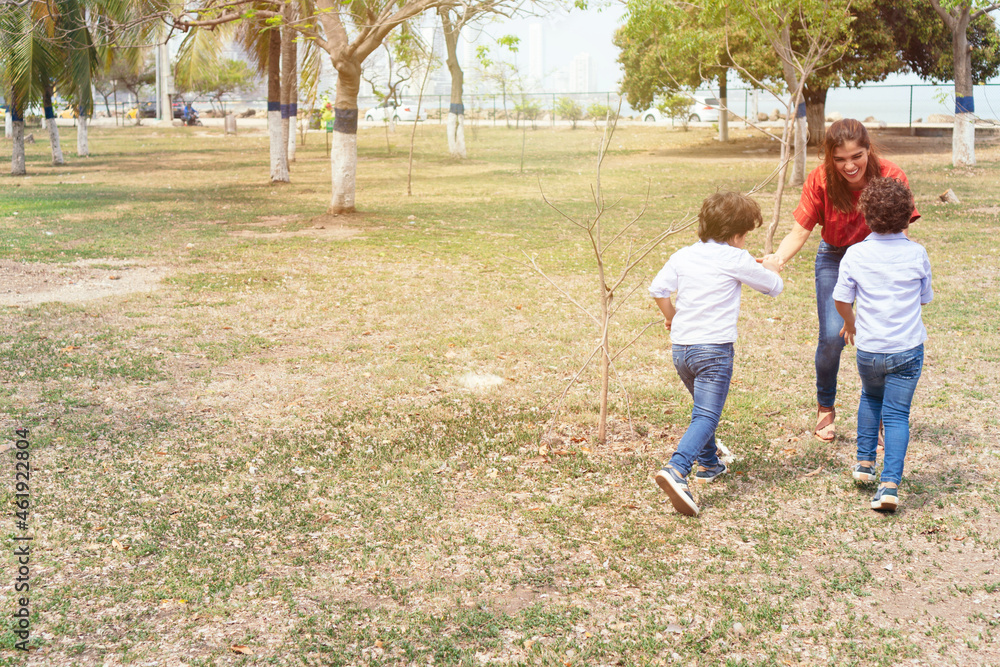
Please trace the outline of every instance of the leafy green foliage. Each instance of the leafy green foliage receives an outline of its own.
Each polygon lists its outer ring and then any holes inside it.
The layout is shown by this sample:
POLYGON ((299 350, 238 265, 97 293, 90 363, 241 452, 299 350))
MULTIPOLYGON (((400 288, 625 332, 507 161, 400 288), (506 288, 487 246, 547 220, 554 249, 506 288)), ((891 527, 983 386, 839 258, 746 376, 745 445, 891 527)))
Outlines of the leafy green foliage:
POLYGON ((575 130, 578 121, 583 118, 584 110, 581 104, 568 97, 561 97, 556 102, 555 109, 555 113, 564 120, 568 120, 572 122, 572 126, 575 130))

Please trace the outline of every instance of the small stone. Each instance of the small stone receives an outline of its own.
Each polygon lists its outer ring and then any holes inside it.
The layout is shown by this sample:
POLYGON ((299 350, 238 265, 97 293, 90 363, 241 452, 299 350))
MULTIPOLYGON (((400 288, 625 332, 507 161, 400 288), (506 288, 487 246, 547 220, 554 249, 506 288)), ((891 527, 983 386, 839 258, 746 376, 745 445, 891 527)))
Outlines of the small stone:
POLYGON ((737 635, 742 636, 746 635, 746 630, 743 625, 739 622, 735 622, 732 627, 733 632, 737 635))

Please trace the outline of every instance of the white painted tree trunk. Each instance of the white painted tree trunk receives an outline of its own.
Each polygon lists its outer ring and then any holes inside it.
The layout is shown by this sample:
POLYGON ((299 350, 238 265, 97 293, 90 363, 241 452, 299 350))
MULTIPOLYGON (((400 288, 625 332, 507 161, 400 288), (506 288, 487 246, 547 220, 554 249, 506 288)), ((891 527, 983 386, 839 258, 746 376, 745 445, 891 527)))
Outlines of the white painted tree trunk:
POLYGON ((289 129, 287 153, 287 158, 289 163, 294 162, 296 158, 297 130, 297 115, 295 115, 294 106, 293 108, 292 115, 289 116, 289 129))
MULTIPOLYGON (((26 173, 24 135, 24 121, 11 122, 12 152, 11 175, 16 176, 27 174, 26 173)), ((8 111, 8 119, 11 115, 8 111)))
POLYGON ((972 167, 976 165, 975 152, 975 113, 966 112, 955 114, 953 134, 953 167, 972 167))
POLYGON ((795 134, 793 168, 791 178, 791 185, 798 186, 804 184, 806 177, 806 165, 808 134, 808 126, 806 117, 802 116, 795 119, 795 134))
POLYGON ((721 107, 719 119, 719 141, 725 143, 729 141, 728 122, 728 117, 729 113, 728 108, 728 98, 722 97, 720 100, 721 107))
POLYGON ((449 152, 452 157, 463 158, 467 158, 464 133, 464 114, 448 113, 447 127, 449 152))
POLYGON ((80 157, 85 157, 89 156, 88 123, 87 118, 81 115, 77 120, 77 155, 80 157))
POLYGON ((355 211, 355 201, 357 158, 357 135, 334 131, 331 135, 331 151, 332 197, 329 212, 333 214, 355 211))
POLYGON ((52 164, 57 166, 66 164, 64 158, 60 143, 60 139, 58 127, 55 118, 47 118, 46 123, 50 137, 50 141, 52 156, 52 164))
POLYGON ((12 114, 8 111, 5 116, 5 138, 9 138, 13 135, 12 120, 12 114))
POLYGON ((270 179, 272 183, 279 182, 290 182, 285 151, 283 145, 282 119, 280 110, 273 110, 268 112, 268 125, 270 144, 270 179))

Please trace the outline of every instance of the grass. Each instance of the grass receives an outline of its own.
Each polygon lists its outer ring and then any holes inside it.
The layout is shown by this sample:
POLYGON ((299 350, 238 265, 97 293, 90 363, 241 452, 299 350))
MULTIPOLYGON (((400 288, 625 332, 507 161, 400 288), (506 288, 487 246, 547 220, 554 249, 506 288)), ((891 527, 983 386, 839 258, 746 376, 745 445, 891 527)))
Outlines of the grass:
MULTIPOLYGON (((821 445, 807 433, 814 414, 812 240, 785 273, 786 291, 776 300, 744 293, 735 378, 719 435, 739 456, 728 478, 697 491, 703 514, 695 521, 675 514, 651 480, 686 428, 691 402, 671 368, 667 335, 654 326, 615 362, 623 384, 614 391, 609 443, 595 443, 597 372, 588 372, 557 414, 549 403, 590 352, 598 334, 589 320, 522 263, 524 250, 583 304, 597 303, 586 240, 541 200, 539 187, 568 214, 587 215, 599 134, 591 128, 528 131, 524 173, 519 170, 521 132, 470 126, 468 161, 447 158, 443 126, 418 127, 412 198, 404 194, 409 130, 390 135, 391 155, 381 128, 359 134, 358 215, 328 218, 329 174, 322 134, 299 146, 290 186, 267 186, 267 138, 252 131, 228 138, 212 128, 90 128, 93 157, 51 167, 44 138, 29 148, 27 178, 0 177, 0 261, 5 271, 39 265, 54 273, 80 259, 110 271, 122 260, 165 269, 160 289, 77 303, 5 307, 0 331, 1 409, 7 432, 22 424, 32 431, 32 662, 45 665, 162 664, 688 664, 711 665, 998 663, 998 443, 997 189, 999 147, 982 143, 975 170, 953 170, 948 146, 935 139, 878 136, 911 180, 923 218, 912 230, 934 265, 935 300, 923 316, 930 332, 925 369, 915 399, 901 510, 891 517, 874 514, 845 471, 853 458, 857 379, 850 350, 843 356, 837 444, 821 445), (468 389, 461 379, 470 372, 503 378, 499 389, 468 389), (951 186, 961 205, 939 205, 935 196, 951 186)), ((707 131, 671 132, 639 125, 619 128, 601 176, 612 228, 649 205, 631 240, 643 239, 693 210, 717 187, 748 189, 769 172, 776 155, 767 143, 739 132, 723 147, 707 131)), ((670 254, 695 239, 691 230, 670 238, 646 260, 612 332, 615 345, 625 345, 656 313, 643 288, 670 254)), ((13 633, 0 631, 0 663, 22 664, 13 633)), ((782 232, 790 226, 794 194, 783 203, 782 232)), ((749 248, 760 253, 764 231, 756 231, 749 248)))

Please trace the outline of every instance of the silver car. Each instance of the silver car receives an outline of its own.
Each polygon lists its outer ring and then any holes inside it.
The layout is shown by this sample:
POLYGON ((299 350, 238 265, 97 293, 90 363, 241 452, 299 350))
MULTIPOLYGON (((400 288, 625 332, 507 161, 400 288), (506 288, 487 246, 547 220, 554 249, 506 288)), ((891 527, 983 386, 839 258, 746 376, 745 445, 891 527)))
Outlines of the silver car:
MULTIPOLYGON (((687 111, 687 122, 718 122, 720 111, 720 101, 716 98, 707 98, 696 96, 690 96, 691 103, 687 111)), ((657 123, 666 122, 674 120, 664 115, 658 108, 652 107, 642 112, 640 117, 644 122, 657 123)))
POLYGON ((425 110, 421 108, 418 113, 416 102, 402 101, 398 103, 392 100, 387 100, 378 106, 371 108, 366 111, 364 116, 365 120, 370 122, 377 121, 406 121, 411 122, 417 120, 422 121, 426 120, 426 114, 425 110))

